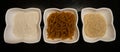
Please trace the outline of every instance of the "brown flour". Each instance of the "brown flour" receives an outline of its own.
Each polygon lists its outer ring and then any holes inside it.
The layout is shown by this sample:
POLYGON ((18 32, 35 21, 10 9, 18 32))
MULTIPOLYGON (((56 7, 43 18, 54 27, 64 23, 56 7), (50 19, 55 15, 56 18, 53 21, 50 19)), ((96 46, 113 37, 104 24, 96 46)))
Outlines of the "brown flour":
POLYGON ((84 15, 84 31, 87 36, 93 38, 101 37, 105 35, 106 29, 106 22, 104 18, 101 14, 94 14, 91 13, 84 15))

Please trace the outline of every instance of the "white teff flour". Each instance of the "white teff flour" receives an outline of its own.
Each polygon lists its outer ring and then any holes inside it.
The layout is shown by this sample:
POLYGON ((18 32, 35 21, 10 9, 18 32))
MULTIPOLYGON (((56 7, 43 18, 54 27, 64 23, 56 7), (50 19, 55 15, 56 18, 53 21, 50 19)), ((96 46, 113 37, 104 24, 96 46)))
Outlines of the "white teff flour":
POLYGON ((30 12, 25 12, 27 13, 21 12, 17 12, 15 16, 14 15, 14 19, 13 24, 14 22, 13 33, 14 33, 16 37, 19 37, 23 39, 29 37, 30 38, 34 38, 39 34, 38 30, 39 32, 38 28, 39 20, 39 13, 37 12, 32 11, 30 12))

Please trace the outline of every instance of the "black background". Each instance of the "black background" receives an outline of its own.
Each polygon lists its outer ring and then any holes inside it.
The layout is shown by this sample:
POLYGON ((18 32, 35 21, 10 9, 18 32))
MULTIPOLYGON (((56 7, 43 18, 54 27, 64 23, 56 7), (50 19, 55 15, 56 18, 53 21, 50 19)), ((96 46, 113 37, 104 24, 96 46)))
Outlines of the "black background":
MULTIPOLYGON (((47 51, 51 52, 52 51, 68 51, 73 50, 78 51, 76 50, 83 51, 97 51, 95 52, 102 51, 115 51, 119 49, 120 49, 120 27, 119 29, 120 25, 120 9, 119 5, 120 5, 118 0, 7 0, 9 1, 5 0, 0 0, 0 50, 5 49, 4 51, 14 51, 12 50, 21 51, 47 51), (68 7, 77 9, 78 11, 79 18, 78 25, 80 32, 80 37, 78 42, 71 44, 60 43, 56 44, 49 44, 44 42, 43 40, 43 36, 41 36, 41 38, 40 42, 33 44, 20 43, 16 44, 8 44, 4 42, 4 38, 3 37, 5 26, 6 26, 5 21, 5 17, 6 11, 10 8, 15 8, 13 7, 22 8, 26 8, 33 7, 38 8, 42 10, 42 16, 43 14, 45 9, 50 8, 66 8, 68 7), (116 31, 116 40, 112 42, 104 42, 100 41, 96 43, 88 43, 84 42, 82 35, 82 29, 81 14, 80 16, 81 12, 81 9, 86 7, 91 7, 98 8, 105 7, 110 8, 113 12, 114 20, 114 24, 116 31), (52 50, 50 51, 48 50, 52 50)), ((40 25, 42 29, 42 31, 44 26, 43 19, 40 25)))

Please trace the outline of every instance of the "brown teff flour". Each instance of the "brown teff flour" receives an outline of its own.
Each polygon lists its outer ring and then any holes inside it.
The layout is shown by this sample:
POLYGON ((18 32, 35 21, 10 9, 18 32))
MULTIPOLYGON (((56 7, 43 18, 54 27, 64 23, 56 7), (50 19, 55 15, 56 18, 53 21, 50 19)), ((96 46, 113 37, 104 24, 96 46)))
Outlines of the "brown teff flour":
POLYGON ((95 38, 101 37, 105 35, 106 29, 106 22, 104 18, 105 17, 100 14, 96 13, 90 13, 85 15, 84 16, 84 20, 83 18, 84 22, 84 31, 88 37, 95 38))
POLYGON ((63 12, 57 12, 50 14, 47 20, 47 26, 48 26, 47 30, 48 34, 47 33, 48 37, 49 38, 53 40, 56 39, 62 39, 62 40, 70 38, 68 39, 72 39, 72 38, 74 35, 76 24, 76 18, 75 14, 74 14, 70 12, 65 12, 61 11, 63 12))

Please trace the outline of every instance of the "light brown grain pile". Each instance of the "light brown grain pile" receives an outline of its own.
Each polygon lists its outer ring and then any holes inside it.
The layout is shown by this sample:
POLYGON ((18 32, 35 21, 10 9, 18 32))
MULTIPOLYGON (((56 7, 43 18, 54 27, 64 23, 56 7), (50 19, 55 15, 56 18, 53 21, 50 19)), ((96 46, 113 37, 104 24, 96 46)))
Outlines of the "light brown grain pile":
POLYGON ((100 14, 96 14, 98 13, 94 14, 91 13, 89 14, 84 15, 84 31, 87 36, 93 38, 101 37, 105 35, 106 29, 106 22, 104 18, 105 17, 100 14))

